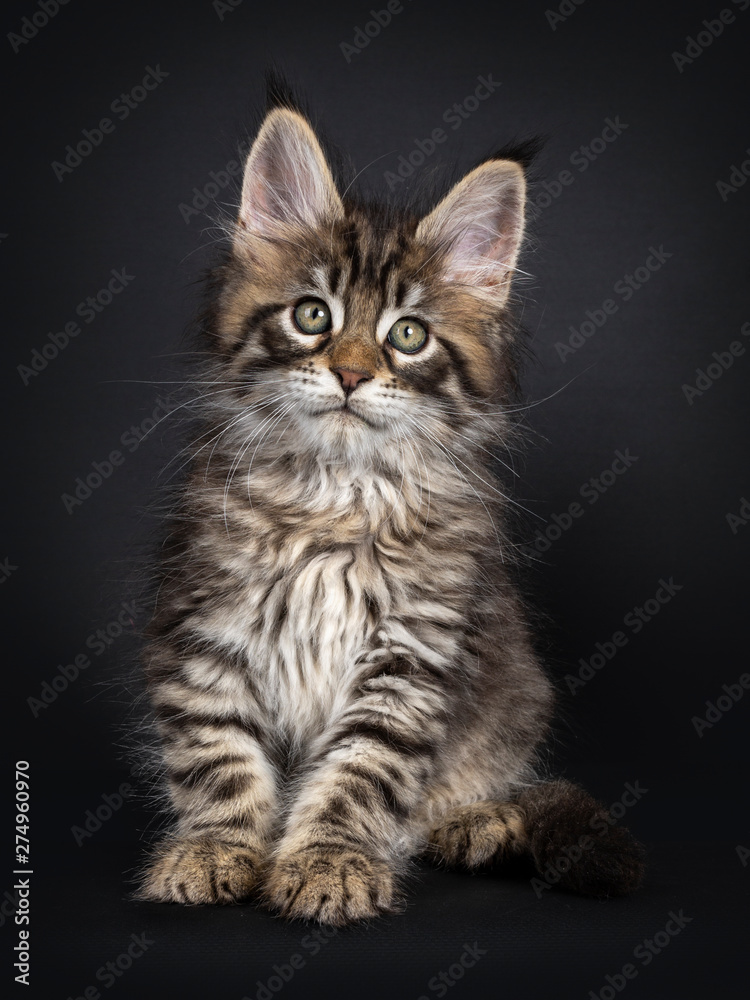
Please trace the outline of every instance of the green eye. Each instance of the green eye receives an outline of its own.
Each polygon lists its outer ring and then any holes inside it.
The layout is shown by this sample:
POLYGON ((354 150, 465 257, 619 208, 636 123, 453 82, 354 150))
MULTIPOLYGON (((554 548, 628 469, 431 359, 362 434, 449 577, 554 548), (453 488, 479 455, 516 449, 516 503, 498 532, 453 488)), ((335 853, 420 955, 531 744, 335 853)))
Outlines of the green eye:
POLYGON ((321 334, 329 330, 331 326, 331 313, 323 301, 315 299, 302 301, 294 310, 294 320, 300 331, 306 334, 321 334))
POLYGON ((392 326, 388 334, 388 340, 399 351, 408 354, 414 353, 421 349, 427 340, 427 332, 425 328, 419 321, 409 318, 402 318, 392 326))

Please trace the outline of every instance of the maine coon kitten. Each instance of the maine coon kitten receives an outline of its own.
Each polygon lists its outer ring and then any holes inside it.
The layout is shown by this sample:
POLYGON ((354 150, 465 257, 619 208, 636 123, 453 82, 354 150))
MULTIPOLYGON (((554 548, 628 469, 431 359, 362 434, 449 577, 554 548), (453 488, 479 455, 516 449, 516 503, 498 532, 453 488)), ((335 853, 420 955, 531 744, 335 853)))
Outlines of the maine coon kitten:
POLYGON ((532 651, 523 611, 504 566, 503 490, 491 470, 493 446, 507 438, 515 353, 508 301, 524 228, 525 170, 514 160, 491 158, 466 175, 425 218, 355 203, 338 190, 319 142, 304 115, 287 100, 271 106, 248 157, 231 251, 215 275, 206 324, 205 424, 169 535, 146 658, 148 683, 177 825, 150 859, 139 893, 145 899, 186 903, 233 903, 255 895, 288 917, 342 924, 393 910, 406 861, 419 853, 473 870, 527 852, 540 870, 563 859, 584 834, 591 843, 561 877, 561 885, 598 896, 631 891, 642 877, 641 847, 584 791, 565 781, 540 781, 538 756, 553 705, 551 688, 532 651))

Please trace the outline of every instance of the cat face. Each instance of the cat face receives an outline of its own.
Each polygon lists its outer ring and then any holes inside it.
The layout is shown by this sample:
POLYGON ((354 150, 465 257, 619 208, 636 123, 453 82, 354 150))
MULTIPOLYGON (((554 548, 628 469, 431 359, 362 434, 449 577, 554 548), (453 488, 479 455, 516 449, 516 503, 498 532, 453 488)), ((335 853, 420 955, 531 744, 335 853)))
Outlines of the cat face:
POLYGON ((422 220, 398 210, 351 204, 340 196, 320 146, 307 121, 296 111, 278 107, 267 116, 247 160, 238 220, 215 323, 223 373, 233 387, 237 442, 254 434, 258 446, 283 433, 284 447, 341 459, 386 460, 418 441, 439 440, 476 419, 509 374, 510 348, 506 306, 523 230, 524 176, 517 162, 491 159, 470 173, 422 220))

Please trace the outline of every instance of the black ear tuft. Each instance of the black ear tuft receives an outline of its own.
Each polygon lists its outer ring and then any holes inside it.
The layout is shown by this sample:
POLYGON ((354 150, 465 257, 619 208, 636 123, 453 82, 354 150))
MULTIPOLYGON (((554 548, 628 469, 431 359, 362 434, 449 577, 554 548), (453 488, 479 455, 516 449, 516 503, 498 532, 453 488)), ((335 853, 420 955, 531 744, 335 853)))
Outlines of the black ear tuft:
POLYGON ((266 92, 266 114, 277 108, 284 108, 294 111, 309 119, 301 100, 297 97, 291 84, 282 71, 274 65, 270 65, 265 74, 266 92))
POLYGON ((266 102, 262 117, 266 118, 275 109, 285 109, 298 113, 313 129, 317 139, 324 151, 329 167, 341 190, 348 189, 354 178, 356 171, 350 162, 344 159, 340 151, 329 139, 318 121, 318 115, 312 111, 312 107, 300 85, 291 83, 288 75, 275 64, 271 62, 265 72, 266 102))
POLYGON ((527 174, 547 142, 548 137, 544 135, 534 135, 522 138, 513 139, 487 157, 487 160, 509 160, 519 163, 527 174))

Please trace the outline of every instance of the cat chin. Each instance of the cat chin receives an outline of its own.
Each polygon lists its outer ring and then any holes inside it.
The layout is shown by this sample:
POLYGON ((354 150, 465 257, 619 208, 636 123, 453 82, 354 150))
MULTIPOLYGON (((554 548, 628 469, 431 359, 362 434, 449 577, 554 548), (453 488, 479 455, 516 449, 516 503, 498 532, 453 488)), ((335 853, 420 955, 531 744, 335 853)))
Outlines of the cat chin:
POLYGON ((354 433, 359 433, 363 426, 371 431, 381 431, 384 427, 376 423, 370 418, 350 408, 340 408, 328 414, 323 414, 324 418, 328 418, 333 422, 333 426, 343 433, 349 434, 354 433))
POLYGON ((379 431, 384 429, 386 425, 376 421, 371 418, 348 406, 335 406, 315 411, 309 414, 311 419, 327 421, 329 426, 343 433, 355 432, 364 425, 374 431, 379 431))
POLYGON ((372 463, 387 445, 389 437, 387 433, 387 425, 379 426, 368 418, 358 415, 353 410, 340 408, 310 415, 299 422, 301 432, 298 442, 299 449, 318 454, 322 459, 338 461, 342 460, 372 463))

